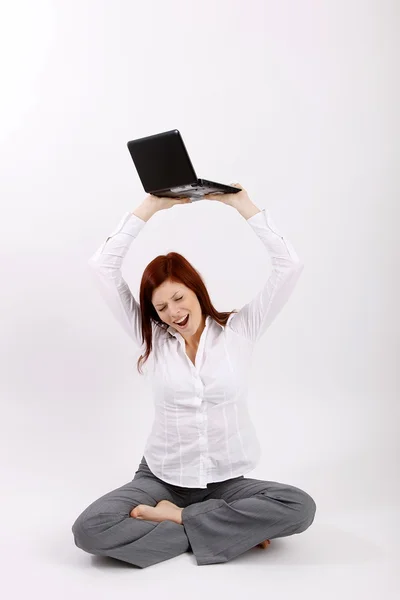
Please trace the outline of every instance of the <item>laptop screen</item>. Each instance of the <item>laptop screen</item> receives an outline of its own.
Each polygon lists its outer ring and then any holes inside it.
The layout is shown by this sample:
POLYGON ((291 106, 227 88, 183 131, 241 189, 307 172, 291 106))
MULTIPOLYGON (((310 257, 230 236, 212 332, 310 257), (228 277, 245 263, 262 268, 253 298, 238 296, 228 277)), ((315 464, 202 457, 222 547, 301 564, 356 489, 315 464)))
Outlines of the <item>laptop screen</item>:
POLYGON ((170 131, 139 139, 128 142, 128 148, 135 165, 137 172, 146 192, 153 192, 196 182, 197 178, 189 157, 178 129, 170 131))

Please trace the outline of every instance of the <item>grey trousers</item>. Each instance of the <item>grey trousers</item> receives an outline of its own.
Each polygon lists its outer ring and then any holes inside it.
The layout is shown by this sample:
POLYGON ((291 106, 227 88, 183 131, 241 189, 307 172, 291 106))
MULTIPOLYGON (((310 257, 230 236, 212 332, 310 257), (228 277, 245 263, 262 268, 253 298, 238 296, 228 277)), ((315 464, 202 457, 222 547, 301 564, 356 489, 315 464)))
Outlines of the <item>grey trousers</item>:
POLYGON ((133 480, 97 499, 80 514, 72 526, 75 545, 90 554, 107 556, 144 568, 179 555, 187 551, 193 552, 198 565, 227 562, 257 545, 263 540, 283 537, 303 532, 312 524, 316 510, 316 503, 307 493, 296 487, 272 481, 266 481, 240 476, 220 482, 209 483, 206 489, 181 487, 164 482, 152 473, 143 456, 133 480), (182 525, 170 521, 155 522, 130 517, 131 510, 139 504, 154 506, 162 499, 167 499, 182 508, 182 525))

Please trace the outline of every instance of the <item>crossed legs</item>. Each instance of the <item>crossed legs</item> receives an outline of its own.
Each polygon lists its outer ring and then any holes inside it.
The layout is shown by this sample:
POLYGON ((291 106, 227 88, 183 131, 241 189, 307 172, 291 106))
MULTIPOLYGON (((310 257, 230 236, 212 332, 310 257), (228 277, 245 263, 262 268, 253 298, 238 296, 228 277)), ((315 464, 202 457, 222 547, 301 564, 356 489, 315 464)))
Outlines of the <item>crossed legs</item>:
POLYGON ((173 488, 156 478, 142 476, 106 494, 87 507, 77 519, 72 527, 75 543, 81 549, 92 554, 109 556, 143 568, 174 557, 192 549, 198 565, 226 562, 266 540, 300 533, 309 527, 314 519, 316 508, 315 502, 309 495, 298 488, 284 484, 241 477, 211 484, 204 491, 204 500, 187 505, 187 498, 175 493, 173 488), (145 518, 144 507, 153 508, 153 518, 161 500, 167 500, 175 506, 167 506, 165 502, 162 510, 178 520, 164 519, 157 521, 145 518))

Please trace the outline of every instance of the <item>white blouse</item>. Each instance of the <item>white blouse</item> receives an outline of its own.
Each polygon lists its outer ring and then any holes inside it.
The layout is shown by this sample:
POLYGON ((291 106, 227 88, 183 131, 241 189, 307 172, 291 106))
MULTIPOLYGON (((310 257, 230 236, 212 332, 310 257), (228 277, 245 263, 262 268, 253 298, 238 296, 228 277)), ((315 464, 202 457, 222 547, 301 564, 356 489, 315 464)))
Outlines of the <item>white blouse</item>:
MULTIPOLYGON (((268 210, 264 208, 246 221, 266 247, 272 263, 272 272, 259 293, 236 313, 231 314, 225 326, 221 326, 210 316, 206 317, 205 327, 201 335, 194 366, 186 353, 184 337, 172 327, 163 328, 152 321, 153 349, 142 369, 146 377, 150 374, 155 412, 153 426, 146 443, 144 455, 151 471, 163 481, 182 487, 195 488, 207 488, 207 483, 221 481, 245 474, 254 469, 261 455, 260 445, 247 408, 247 395, 250 360, 255 343, 266 330, 290 297, 303 269, 303 265, 290 242, 280 233, 272 220, 268 210)), ((121 273, 123 260, 130 246, 147 222, 127 211, 113 232, 89 260, 101 293, 115 317, 143 354, 146 349, 141 336, 141 310, 121 273)))

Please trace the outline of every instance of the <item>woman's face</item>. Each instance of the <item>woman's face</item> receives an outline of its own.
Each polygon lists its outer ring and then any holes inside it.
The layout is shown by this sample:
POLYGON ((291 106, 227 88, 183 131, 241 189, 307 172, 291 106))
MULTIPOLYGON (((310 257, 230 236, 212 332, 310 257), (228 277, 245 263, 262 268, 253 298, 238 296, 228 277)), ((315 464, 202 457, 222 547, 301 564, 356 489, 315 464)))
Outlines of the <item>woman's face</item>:
POLYGON ((203 323, 203 317, 200 304, 195 293, 182 283, 167 280, 153 291, 152 302, 161 320, 181 333, 185 340, 189 341, 203 323), (187 316, 188 314, 188 321, 184 327, 180 327, 176 322, 187 316))

